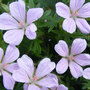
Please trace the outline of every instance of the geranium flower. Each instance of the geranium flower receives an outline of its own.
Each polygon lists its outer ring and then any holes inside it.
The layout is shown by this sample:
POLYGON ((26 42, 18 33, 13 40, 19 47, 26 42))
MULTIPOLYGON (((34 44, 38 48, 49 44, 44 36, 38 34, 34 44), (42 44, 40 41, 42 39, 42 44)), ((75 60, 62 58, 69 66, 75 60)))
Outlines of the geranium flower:
POLYGON ((2 74, 3 78, 3 84, 5 88, 9 90, 13 90, 13 89, 15 82, 11 75, 12 74, 14 70, 18 69, 18 67, 17 63, 13 62, 19 57, 19 52, 18 48, 17 48, 13 46, 11 46, 9 45, 6 50, 5 56, 3 55, 4 53, 2 48, 0 48, 0 77, 2 74))
POLYGON ((57 63, 56 69, 57 73, 62 74, 68 69, 68 65, 70 69, 70 71, 73 77, 78 78, 82 76, 83 70, 81 66, 85 66, 90 65, 90 55, 85 53, 83 55, 82 52, 86 49, 87 43, 85 39, 83 39, 78 38, 74 40, 70 49, 68 49, 68 46, 65 41, 61 40, 60 40, 58 44, 55 45, 55 51, 61 56, 62 56, 61 60, 57 63))
POLYGON ((63 25, 63 29, 68 32, 71 33, 75 32, 76 28, 76 24, 77 26, 80 30, 82 33, 90 33, 90 26, 84 18, 89 18, 90 16, 90 2, 89 2, 84 5, 83 5, 85 1, 86 0, 70 0, 70 9, 68 6, 61 2, 58 2, 56 5, 56 13, 60 16, 66 19, 64 20, 63 25))
POLYGON ((37 28, 35 24, 33 22, 39 19, 43 14, 43 9, 41 8, 33 8, 29 9, 27 13, 26 14, 25 7, 25 3, 21 0, 14 2, 9 5, 10 13, 11 14, 5 13, 1 14, 0 17, 0 29, 4 30, 8 30, 4 35, 3 37, 5 42, 13 45, 19 45, 23 39, 24 35, 25 34, 27 38, 32 40, 36 38, 36 32, 37 28))
POLYGON ((50 59, 48 58, 44 58, 39 64, 36 70, 34 67, 33 62, 31 58, 26 55, 23 55, 22 57, 17 60, 18 66, 19 64, 20 69, 16 70, 13 72, 13 76, 12 76, 15 81, 25 83, 24 86, 24 90, 41 90, 42 87, 46 87, 50 88, 51 87, 58 86, 58 80, 56 76, 56 75, 50 73, 55 67, 55 63, 50 61, 50 59))

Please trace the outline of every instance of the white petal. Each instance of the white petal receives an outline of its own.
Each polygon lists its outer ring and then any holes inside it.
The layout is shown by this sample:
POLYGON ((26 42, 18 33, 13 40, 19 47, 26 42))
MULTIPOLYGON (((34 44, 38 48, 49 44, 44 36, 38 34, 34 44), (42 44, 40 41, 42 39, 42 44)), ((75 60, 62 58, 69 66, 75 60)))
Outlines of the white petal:
POLYGON ((85 79, 89 79, 90 81, 90 68, 86 68, 86 70, 85 68, 83 72, 83 76, 85 79))
POLYGON ((28 90, 28 86, 30 85, 24 84, 23 87, 24 90, 28 90))
POLYGON ((82 19, 78 18, 77 20, 76 18, 76 23, 78 28, 79 28, 82 33, 87 33, 85 34, 90 33, 90 26, 86 20, 84 19, 82 19))
POLYGON ((42 8, 31 8, 33 9, 29 9, 27 13, 27 23, 30 24, 35 21, 39 19, 43 14, 43 12, 44 12, 42 8))
POLYGON ((62 2, 58 2, 57 4, 56 2, 56 13, 60 16, 65 18, 69 18, 71 16, 69 7, 63 3, 62 2))
POLYGON ((17 62, 20 68, 24 69, 30 77, 31 79, 34 72, 34 69, 33 60, 29 57, 27 55, 23 55, 22 57, 17 60, 17 62))
POLYGON ((75 56, 74 59, 79 65, 84 66, 90 65, 90 55, 88 54, 82 54, 75 56))
POLYGON ((75 22, 72 18, 68 18, 64 20, 63 23, 63 29, 69 33, 71 33, 71 34, 76 31, 76 26, 75 22))
POLYGON ((57 43, 59 44, 54 45, 56 46, 54 47, 56 52, 60 55, 66 57, 64 56, 68 56, 68 54, 69 50, 68 52, 68 46, 66 42, 62 40, 61 40, 57 43))
POLYGON ((54 62, 50 62, 52 61, 48 58, 45 58, 41 61, 40 62, 37 68, 36 73, 37 78, 39 78, 43 77, 51 72, 55 67, 55 63, 54 62))
POLYGON ((58 86, 57 90, 68 90, 68 88, 62 84, 58 86))
POLYGON ((2 48, 0 48, 0 63, 3 57, 3 53, 4 53, 2 48))
POLYGON ((70 71, 72 75, 74 78, 78 78, 82 76, 83 71, 82 67, 77 64, 76 63, 71 61, 69 65, 70 71))
POLYGON ((5 88, 9 90, 13 90, 15 82, 11 75, 8 73, 4 71, 2 71, 3 79, 3 83, 5 88))
POLYGON ((86 48, 87 44, 86 40, 84 39, 82 39, 78 38, 74 40, 71 47, 71 54, 74 55, 82 53, 86 48))
POLYGON ((6 50, 5 57, 4 55, 3 63, 10 63, 16 60, 19 56, 19 52, 18 48, 14 46, 8 45, 7 49, 6 50))
POLYGON ((23 39, 24 34, 24 30, 11 30, 7 31, 4 35, 3 38, 5 42, 10 44, 13 45, 19 45, 23 39))
POLYGON ((58 84, 58 80, 56 75, 52 74, 48 74, 48 75, 39 81, 38 81, 35 83, 43 87, 49 87, 47 88, 55 87, 56 86, 57 88, 58 84))
POLYGON ((68 60, 64 58, 62 58, 57 64, 56 69, 57 73, 62 74, 65 72, 66 72, 66 71, 68 68, 68 60))
POLYGON ((29 25, 26 29, 26 30, 25 34, 27 38, 32 40, 36 38, 36 32, 35 32, 37 29, 36 25, 33 23, 29 25))
POLYGON ((13 75, 12 76, 15 81, 25 83, 23 82, 28 83, 30 82, 28 81, 30 81, 28 76, 26 72, 27 71, 25 71, 22 69, 17 69, 19 70, 15 70, 13 71, 13 75))
POLYGON ((7 13, 4 13, 0 15, 0 29, 5 30, 11 29, 15 29, 19 28, 19 25, 17 21, 7 13))
POLYGON ((78 15, 81 17, 85 18, 89 18, 90 16, 90 2, 86 3, 83 7, 82 6, 78 12, 78 15))
POLYGON ((28 90, 41 90, 39 87, 33 84, 31 84, 30 86, 29 84, 28 90))
POLYGON ((11 15, 20 22, 24 23, 25 21, 25 5, 21 3, 20 2, 19 0, 18 2, 14 2, 10 4, 10 7, 9 5, 11 15))
POLYGON ((71 9, 73 12, 76 11, 81 8, 85 1, 86 0, 70 0, 70 5, 71 9))

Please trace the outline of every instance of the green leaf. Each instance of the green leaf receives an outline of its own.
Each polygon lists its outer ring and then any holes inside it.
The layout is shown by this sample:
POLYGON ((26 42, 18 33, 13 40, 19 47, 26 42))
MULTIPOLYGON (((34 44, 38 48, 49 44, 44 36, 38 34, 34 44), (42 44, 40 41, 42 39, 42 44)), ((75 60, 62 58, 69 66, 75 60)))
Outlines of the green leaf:
POLYGON ((30 8, 34 8, 34 4, 33 0, 29 0, 29 2, 30 8))

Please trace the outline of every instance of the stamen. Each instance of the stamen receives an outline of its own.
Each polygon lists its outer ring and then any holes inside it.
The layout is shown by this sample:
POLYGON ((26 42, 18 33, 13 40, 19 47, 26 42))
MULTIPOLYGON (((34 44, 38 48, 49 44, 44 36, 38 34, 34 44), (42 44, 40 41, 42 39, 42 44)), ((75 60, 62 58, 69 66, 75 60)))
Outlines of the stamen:
POLYGON ((4 67, 8 64, 5 63, 1 66, 4 67))
POLYGON ((76 10, 74 13, 75 17, 78 13, 76 10))
POLYGON ((23 26, 24 26, 23 22, 19 22, 20 25, 23 26))
POLYGON ((36 81, 37 79, 36 75, 35 77, 34 75, 33 80, 36 81))
POLYGON ((70 55, 69 60, 73 60, 74 58, 75 57, 71 56, 70 55))

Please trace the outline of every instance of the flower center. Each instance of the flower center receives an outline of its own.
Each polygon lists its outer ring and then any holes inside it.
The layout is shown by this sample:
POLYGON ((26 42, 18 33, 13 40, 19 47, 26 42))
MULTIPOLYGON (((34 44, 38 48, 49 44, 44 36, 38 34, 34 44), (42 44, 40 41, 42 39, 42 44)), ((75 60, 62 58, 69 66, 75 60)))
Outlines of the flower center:
POLYGON ((24 26, 23 22, 19 22, 19 24, 21 27, 25 27, 24 26))
POLYGON ((3 63, 0 63, 0 69, 2 69, 8 64, 5 63, 1 64, 3 63))
POLYGON ((33 78, 33 81, 36 81, 37 79, 37 77, 35 75, 33 78))
POLYGON ((74 56, 70 56, 69 59, 69 60, 73 60, 74 58, 74 56))
POLYGON ((77 16, 78 14, 78 12, 76 10, 74 13, 74 16, 77 16))

